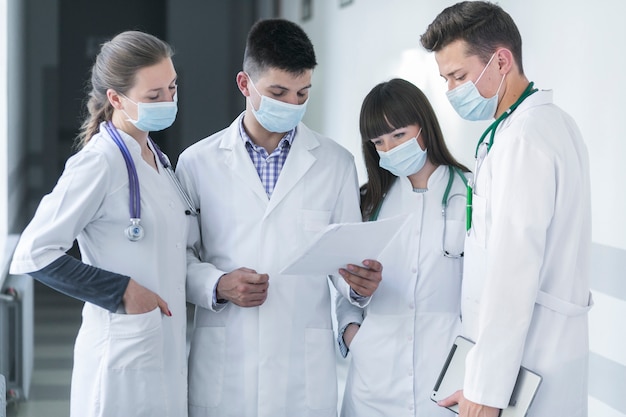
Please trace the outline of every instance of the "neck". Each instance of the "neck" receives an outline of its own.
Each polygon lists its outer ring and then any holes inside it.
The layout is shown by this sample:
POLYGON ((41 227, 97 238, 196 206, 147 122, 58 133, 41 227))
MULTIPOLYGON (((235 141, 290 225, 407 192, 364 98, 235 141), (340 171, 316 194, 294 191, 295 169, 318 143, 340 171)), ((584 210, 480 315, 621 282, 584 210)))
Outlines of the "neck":
POLYGON ((502 88, 504 89, 504 93, 498 105, 495 116, 496 119, 518 100, 530 82, 528 80, 524 75, 513 76, 513 74, 509 73, 502 88))
POLYGON ((411 183, 413 188, 426 189, 428 185, 428 181, 432 173, 436 170, 437 166, 427 159, 424 165, 421 170, 416 173, 409 176, 408 177, 411 183))
POLYGON ((113 112, 112 120, 113 124, 117 129, 121 130, 129 135, 135 139, 141 146, 142 152, 146 149, 148 149, 147 141, 148 133, 137 129, 131 122, 127 121, 127 116, 122 112, 117 110, 113 112))
POLYGON ((264 148, 268 153, 268 154, 274 151, 285 134, 286 133, 281 133, 269 132, 259 124, 251 110, 247 109, 244 116, 243 125, 246 132, 252 141, 255 144, 264 148))

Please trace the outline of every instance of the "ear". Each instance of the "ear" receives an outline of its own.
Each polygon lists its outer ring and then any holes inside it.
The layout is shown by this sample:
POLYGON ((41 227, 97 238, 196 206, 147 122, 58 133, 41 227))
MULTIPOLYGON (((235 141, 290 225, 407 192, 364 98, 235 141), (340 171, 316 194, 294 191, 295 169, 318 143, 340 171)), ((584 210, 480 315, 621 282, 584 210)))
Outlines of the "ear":
POLYGON ((107 89, 106 93, 107 97, 108 100, 113 107, 115 109, 119 110, 123 108, 122 101, 121 103, 122 97, 119 93, 112 89, 107 89))
POLYGON ((246 97, 250 96, 249 85, 249 79, 245 72, 241 71, 237 74, 236 79, 237 85, 242 94, 246 97))
POLYGON ((497 52, 497 60, 499 68, 500 74, 508 74, 512 70, 515 65, 515 63, 512 52, 505 48, 500 48, 497 52))

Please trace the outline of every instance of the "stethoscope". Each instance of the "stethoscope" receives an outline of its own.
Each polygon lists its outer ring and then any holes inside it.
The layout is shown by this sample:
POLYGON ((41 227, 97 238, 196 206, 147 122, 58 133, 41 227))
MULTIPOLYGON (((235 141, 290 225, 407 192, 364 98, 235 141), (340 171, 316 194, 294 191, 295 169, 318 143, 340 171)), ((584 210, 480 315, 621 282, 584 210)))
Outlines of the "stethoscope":
POLYGON ((492 147, 496 131, 500 123, 504 120, 528 97, 539 90, 533 87, 535 82, 530 82, 519 98, 487 128, 481 136, 477 144, 475 152, 475 166, 473 180, 467 183, 466 208, 466 228, 468 236, 471 228, 472 220, 472 203, 473 191, 478 172, 485 158, 492 147), (487 135, 490 135, 488 142, 485 142, 487 135))
MULTIPOLYGON (((116 144, 120 150, 124 159, 128 173, 129 185, 129 202, 130 224, 124 231, 126 237, 131 241, 137 241, 142 239, 145 233, 143 227, 140 223, 141 217, 140 189, 137 171, 130 152, 112 122, 108 121, 104 126, 109 135, 116 144)), ((196 209, 193 202, 182 187, 175 174, 168 160, 157 145, 148 137, 149 140, 156 152, 158 157, 166 172, 176 187, 180 195, 186 204, 187 208, 184 214, 196 216, 200 213, 200 209, 196 209)))
MULTIPOLYGON (((442 253, 444 257, 457 259, 464 256, 464 252, 458 253, 453 253, 445 249, 446 231, 446 219, 447 209, 452 199, 456 197, 464 197, 465 194, 457 193, 450 195, 451 188, 454 181, 454 175, 455 173, 460 177, 466 187, 468 185, 468 181, 463 173, 458 167, 448 166, 449 172, 449 176, 446 188, 443 195, 441 205, 442 205, 441 212, 443 220, 442 237, 442 253)), ((386 195, 385 193, 382 200, 378 205, 370 217, 368 221, 376 221, 378 217, 383 204, 384 199, 386 195)))

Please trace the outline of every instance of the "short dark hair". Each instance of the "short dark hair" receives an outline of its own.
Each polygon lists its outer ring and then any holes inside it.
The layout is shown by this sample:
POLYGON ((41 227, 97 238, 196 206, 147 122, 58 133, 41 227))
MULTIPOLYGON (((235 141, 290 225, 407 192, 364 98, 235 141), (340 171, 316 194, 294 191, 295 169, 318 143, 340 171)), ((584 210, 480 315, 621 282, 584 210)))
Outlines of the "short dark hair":
POLYGON ((314 69, 317 64, 313 45, 307 35, 301 27, 290 21, 283 19, 265 19, 257 22, 253 25, 248 34, 243 62, 243 70, 252 76, 257 76, 271 68, 283 70, 298 76, 308 69, 314 69))
POLYGON ((502 47, 509 49, 512 53, 521 74, 523 74, 522 55, 522 40, 518 29, 511 16, 498 5, 485 1, 462 1, 443 10, 427 28, 426 32, 420 38, 422 46, 429 51, 438 51, 455 41, 462 40, 468 45, 468 53, 479 57, 484 63, 488 61, 497 48, 502 47))
POLYGON ((426 95, 415 85, 403 79, 396 78, 376 85, 366 96, 362 104, 360 114, 360 131, 362 139, 362 149, 369 182, 362 187, 361 208, 363 219, 368 220, 396 179, 395 175, 379 166, 380 158, 371 139, 390 133, 397 129, 416 124, 422 127, 421 134, 428 152, 428 158, 434 165, 447 165, 457 167, 465 172, 470 171, 455 159, 447 148, 437 117, 426 95))

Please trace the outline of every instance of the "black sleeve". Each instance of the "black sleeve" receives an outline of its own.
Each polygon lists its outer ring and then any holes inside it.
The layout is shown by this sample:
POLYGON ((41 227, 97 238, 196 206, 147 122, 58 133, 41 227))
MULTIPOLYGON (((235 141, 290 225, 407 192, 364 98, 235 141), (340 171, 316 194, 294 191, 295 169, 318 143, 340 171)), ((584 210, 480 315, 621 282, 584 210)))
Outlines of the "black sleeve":
POLYGON ((94 304, 115 313, 122 302, 122 298, 128 284, 130 277, 110 272, 84 263, 69 255, 64 255, 39 271, 29 273, 33 278, 66 295, 94 304))

